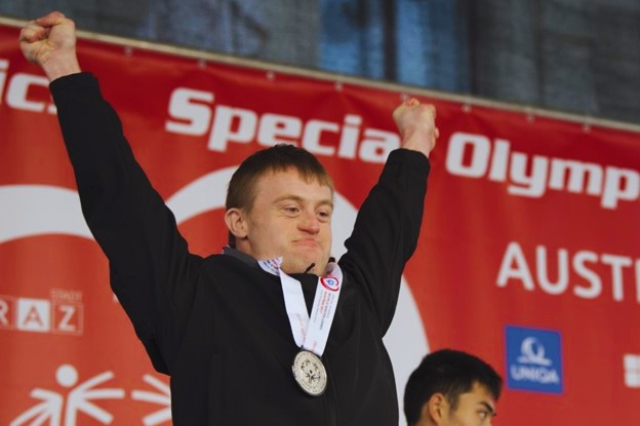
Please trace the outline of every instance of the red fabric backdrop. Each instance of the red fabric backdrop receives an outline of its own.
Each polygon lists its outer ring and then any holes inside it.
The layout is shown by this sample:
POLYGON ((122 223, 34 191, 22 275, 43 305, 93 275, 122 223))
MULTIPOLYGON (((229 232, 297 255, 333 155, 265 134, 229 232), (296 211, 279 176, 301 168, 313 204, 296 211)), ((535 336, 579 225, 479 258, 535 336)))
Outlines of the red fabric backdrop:
MULTIPOLYGON (((640 142, 636 133, 563 121, 416 95, 437 106, 440 138, 432 159, 433 167, 419 247, 404 273, 408 299, 398 307, 401 326, 389 343, 401 388, 427 348, 453 347, 475 353, 495 366, 507 383, 495 424, 632 424, 640 420, 636 407, 640 401, 640 171, 640 142), (515 329, 523 338, 510 341, 507 331, 515 329), (558 341, 545 341, 539 333, 556 334, 558 341)), ((0 26, 0 366, 0 424, 27 425, 48 417, 69 424, 169 424, 168 379, 154 372, 109 286, 106 260, 89 234, 80 215, 74 181, 43 74, 22 58, 17 45, 18 29, 0 26)), ((178 213, 180 226, 193 251, 203 254, 219 251, 226 239, 219 199, 228 170, 253 151, 277 141, 291 142, 315 152, 332 174, 345 211, 334 220, 347 230, 353 213, 377 178, 386 154, 399 144, 389 112, 408 94, 247 67, 210 62, 86 41, 78 47, 82 66, 99 77, 105 97, 118 109, 135 154, 158 190, 178 213), (200 206, 181 191, 207 175, 219 185, 208 206, 200 206)))

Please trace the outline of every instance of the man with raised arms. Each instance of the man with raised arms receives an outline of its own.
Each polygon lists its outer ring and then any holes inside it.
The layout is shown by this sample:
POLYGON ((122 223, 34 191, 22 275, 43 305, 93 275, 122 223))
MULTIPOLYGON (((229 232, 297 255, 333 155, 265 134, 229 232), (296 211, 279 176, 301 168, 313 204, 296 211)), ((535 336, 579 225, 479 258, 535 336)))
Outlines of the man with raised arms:
POLYGON ((19 43, 26 58, 41 66, 50 84, 67 150, 75 173, 85 219, 109 261, 112 286, 157 370, 171 376, 173 422, 177 426, 219 425, 398 425, 398 407, 392 366, 382 340, 391 323, 396 308, 402 271, 418 240, 429 168, 428 156, 436 143, 435 108, 412 99, 400 104, 392 114, 402 139, 401 148, 391 153, 378 182, 362 205, 344 256, 336 263, 330 257, 334 184, 314 155, 292 145, 280 145, 260 151, 247 158, 232 177, 228 190, 225 221, 229 231, 229 245, 222 253, 204 258, 190 253, 172 215, 134 158, 116 113, 102 97, 96 77, 81 70, 76 53, 75 23, 57 11, 27 24, 22 30, 19 43))

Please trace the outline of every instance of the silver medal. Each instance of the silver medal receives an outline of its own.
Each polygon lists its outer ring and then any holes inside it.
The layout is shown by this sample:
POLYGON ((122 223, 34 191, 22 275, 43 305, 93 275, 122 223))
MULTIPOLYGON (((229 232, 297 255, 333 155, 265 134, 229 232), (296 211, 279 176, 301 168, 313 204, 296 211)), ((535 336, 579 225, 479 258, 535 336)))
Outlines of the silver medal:
POLYGON ((319 357, 308 351, 302 350, 295 357, 292 367, 293 374, 296 381, 305 392, 312 396, 318 396, 323 394, 326 390, 328 379, 325 367, 319 357))

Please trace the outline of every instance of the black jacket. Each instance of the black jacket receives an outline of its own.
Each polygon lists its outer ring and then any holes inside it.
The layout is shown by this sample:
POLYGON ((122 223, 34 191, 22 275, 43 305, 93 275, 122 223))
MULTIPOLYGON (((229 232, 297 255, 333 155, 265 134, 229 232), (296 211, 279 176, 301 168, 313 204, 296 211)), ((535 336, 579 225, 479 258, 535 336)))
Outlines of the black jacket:
MULTIPOLYGON (((416 244, 421 222, 429 163, 422 154, 406 150, 393 151, 378 182, 365 201, 359 213, 352 236, 346 242, 347 253, 339 260, 345 278, 337 312, 323 358, 329 377, 328 390, 320 397, 308 396, 296 385, 290 367, 298 350, 293 339, 278 278, 259 269, 253 259, 223 254, 203 258, 189 253, 187 243, 178 232, 174 218, 135 160, 114 110, 102 99, 96 79, 84 72, 55 80, 51 85, 65 142, 74 168, 84 214, 91 231, 109 259, 112 288, 128 314, 156 369, 171 376, 173 422, 177 426, 220 425, 398 425, 398 406, 392 365, 382 340, 392 320, 397 303, 402 271, 416 244)), ((298 275, 309 308, 313 299, 318 277, 311 275, 298 275)))

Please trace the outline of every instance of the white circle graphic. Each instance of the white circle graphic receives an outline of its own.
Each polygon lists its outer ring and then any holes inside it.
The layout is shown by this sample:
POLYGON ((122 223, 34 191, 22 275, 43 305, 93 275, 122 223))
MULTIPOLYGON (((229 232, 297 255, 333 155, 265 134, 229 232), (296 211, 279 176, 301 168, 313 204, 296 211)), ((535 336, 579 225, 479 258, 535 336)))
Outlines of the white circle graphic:
MULTIPOLYGON (((65 234, 89 239, 93 238, 82 216, 79 198, 77 192, 60 187, 41 185, 9 185, 0 187, 0 203, 3 207, 0 211, 0 244, 13 240, 26 237, 51 234, 65 234)), ((404 388, 409 376, 429 350, 426 334, 420 314, 407 282, 403 276, 395 318, 384 340, 394 368, 399 405, 401 413, 404 388)), ((167 200, 167 206, 173 211, 178 225, 205 212, 224 208, 227 185, 236 167, 231 167, 212 172, 197 179, 186 185, 167 200)), ((344 241, 349 237, 356 219, 357 209, 341 194, 336 192, 334 210, 332 255, 338 258, 345 252, 344 241)))
MULTIPOLYGON (((398 405, 402 414, 404 387, 411 373, 418 365, 429 350, 426 334, 418 308, 413 297, 409 286, 403 277, 394 321, 384 339, 385 345, 389 353, 394 369, 398 399, 398 405)), ((236 168, 232 167, 210 173, 192 182, 184 187, 167 200, 167 204, 175 214, 176 220, 180 223, 203 213, 217 209, 224 208, 227 184, 236 168)), ((332 255, 338 258, 345 253, 344 241, 350 236, 357 214, 357 209, 345 198, 336 191, 332 225, 333 236, 332 255)), ((401 420, 400 424, 405 425, 405 421, 401 420)))

